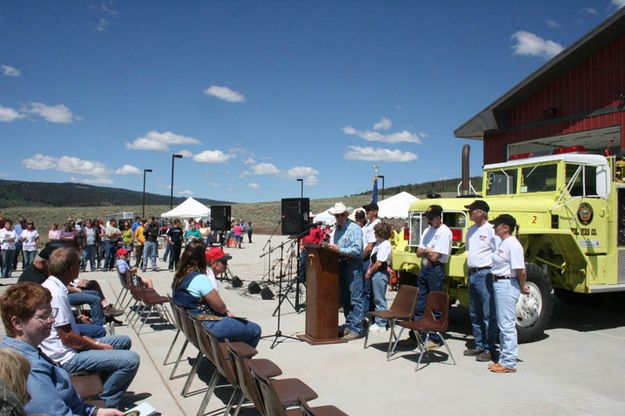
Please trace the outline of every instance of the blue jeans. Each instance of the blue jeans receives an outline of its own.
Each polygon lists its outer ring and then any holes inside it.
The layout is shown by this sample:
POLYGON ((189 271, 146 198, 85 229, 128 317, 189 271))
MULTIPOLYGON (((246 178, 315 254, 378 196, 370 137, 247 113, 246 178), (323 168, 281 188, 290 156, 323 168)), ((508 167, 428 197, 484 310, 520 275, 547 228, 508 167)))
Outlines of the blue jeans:
MULTIPOLYGON (((375 306, 375 311, 382 311, 387 310, 386 292, 389 279, 389 274, 387 270, 379 270, 374 273, 371 279, 366 280, 370 280, 372 291, 373 298, 373 302, 375 306)), ((386 326, 386 320, 378 317, 375 317, 375 323, 379 326, 386 326)))
POLYGON ((167 243, 165 249, 162 260, 166 262, 171 251, 172 245, 171 243, 167 243))
POLYGON ((91 350, 78 352, 70 361, 61 366, 71 374, 79 372, 98 372, 103 379, 103 391, 100 395, 100 398, 105 401, 107 408, 117 408, 123 395, 136 375, 139 366, 140 358, 135 352, 128 351, 131 346, 131 341, 129 337, 122 335, 99 338, 98 341, 112 345, 114 350, 91 350))
POLYGON ((23 262, 24 270, 31 264, 32 264, 37 254, 37 250, 32 250, 34 251, 23 251, 23 262))
POLYGON ((422 266, 421 271, 417 279, 417 286, 419 290, 415 311, 414 320, 418 320, 422 319, 423 314, 426 304, 427 296, 430 292, 437 291, 443 291, 443 286, 445 278, 443 269, 442 265, 430 266, 422 266))
POLYGON ((157 264, 156 260, 157 256, 157 242, 151 241, 146 241, 144 247, 143 260, 143 264, 142 271, 145 272, 147 268, 148 263, 148 259, 151 258, 152 260, 152 269, 157 271, 157 264))
POLYGON ((81 335, 84 335, 96 339, 106 336, 106 331, 103 326, 103 323, 97 321, 93 321, 89 324, 78 323, 76 324, 81 335))
POLYGON ((94 271, 96 267, 95 260, 96 249, 95 245, 86 245, 82 253, 81 266, 81 271, 86 271, 87 259, 90 263, 90 271, 94 271))
POLYGON ((106 270, 112 270, 115 264, 116 257, 117 243, 107 240, 105 243, 105 249, 106 253, 105 257, 104 268, 106 270))
POLYGON ((225 317, 224 319, 217 321, 203 321, 204 326, 214 335, 217 337, 220 342, 225 340, 226 338, 232 342, 237 341, 244 342, 255 348, 258 344, 261 336, 261 327, 257 324, 251 321, 241 320, 229 317, 225 317))
POLYGON ((520 294, 519 282, 515 277, 511 279, 500 279, 493 283, 496 310, 496 314, 499 331, 500 343, 500 352, 499 363, 503 366, 509 368, 516 368, 517 364, 518 350, 516 323, 516 307, 520 294))
POLYGON ((97 291, 89 290, 82 290, 81 292, 71 293, 73 292, 68 293, 68 298, 71 305, 75 305, 88 304, 90 308, 91 316, 92 321, 102 323, 104 322, 105 318, 101 302, 101 299, 97 291))
POLYGON ((13 262, 16 251, 14 250, 2 250, 2 256, 3 264, 2 277, 7 278, 11 277, 12 272, 13 268, 13 262))
POLYGON ((366 303, 367 299, 364 289, 364 279, 362 271, 362 262, 353 259, 349 262, 341 262, 339 268, 339 298, 346 319, 345 326, 348 331, 361 335, 364 333, 362 322, 365 317, 367 307, 366 303))
POLYGON ((495 300, 493 294, 493 283, 490 268, 469 273, 469 312, 476 349, 486 351, 494 351, 497 332, 497 322, 495 308, 495 300))

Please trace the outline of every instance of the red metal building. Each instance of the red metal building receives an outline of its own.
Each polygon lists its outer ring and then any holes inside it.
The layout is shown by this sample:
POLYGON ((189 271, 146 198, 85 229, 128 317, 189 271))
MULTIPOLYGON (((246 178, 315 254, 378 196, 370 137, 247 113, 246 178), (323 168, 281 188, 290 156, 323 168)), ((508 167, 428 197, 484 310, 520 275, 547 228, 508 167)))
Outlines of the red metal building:
POLYGON ((611 154, 625 154, 625 8, 623 8, 570 47, 564 50, 492 104, 454 131, 456 137, 484 140, 484 164, 506 161, 510 155, 530 152, 536 155, 549 154, 556 147, 574 144, 582 145, 596 152, 604 153, 608 147, 611 154))

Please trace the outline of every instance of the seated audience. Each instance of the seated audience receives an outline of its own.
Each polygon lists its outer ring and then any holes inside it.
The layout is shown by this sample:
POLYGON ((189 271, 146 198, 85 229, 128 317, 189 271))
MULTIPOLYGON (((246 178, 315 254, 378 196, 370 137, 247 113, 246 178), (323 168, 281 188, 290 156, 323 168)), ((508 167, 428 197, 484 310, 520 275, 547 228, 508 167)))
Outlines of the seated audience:
POLYGON ((118 272, 122 274, 126 278, 131 277, 135 285, 144 287, 153 288, 153 283, 152 279, 148 278, 144 278, 137 275, 138 268, 136 267, 130 268, 130 267, 127 261, 129 251, 124 248, 117 249, 117 260, 116 265, 118 272))
POLYGON ((129 351, 132 342, 129 337, 122 335, 103 337, 96 339, 80 334, 70 307, 67 288, 67 284, 77 278, 80 268, 80 255, 77 249, 69 247, 62 247, 53 251, 50 255, 48 263, 48 271, 50 275, 42 285, 51 291, 52 297, 51 306, 58 311, 49 336, 41 344, 42 351, 51 359, 70 373, 87 372, 99 372, 103 379, 103 391, 100 396, 106 403, 107 407, 118 407, 120 400, 136 374, 139 364, 139 357, 136 353, 129 351))
MULTIPOLYGON (((203 325, 221 341, 227 338, 231 341, 240 341, 245 342, 255 348, 260 340, 261 328, 257 324, 242 318, 237 318, 230 312, 207 274, 206 247, 202 241, 194 240, 186 247, 175 275, 172 286, 174 302, 194 315, 210 315, 212 320, 203 320, 203 325)), ((210 269, 216 275, 224 272, 227 266, 227 262, 231 257, 221 251, 221 256, 211 256, 210 269)))
MULTIPOLYGON (((29 398, 25 398, 23 393, 15 391, 25 402, 25 411, 29 414, 41 414, 70 416, 74 415, 89 416, 123 416, 123 413, 115 409, 97 408, 82 401, 72 386, 68 372, 56 364, 38 348, 42 341, 49 336, 58 311, 51 306, 52 297, 49 290, 35 283, 23 283, 12 286, 0 298, 0 306, 3 323, 7 334, 4 338, 0 348, 7 348, 18 353, 30 362, 30 371, 27 382, 29 398)), ((4 356, 0 361, 6 366, 4 356)), ((19 415, 25 413, 13 413, 19 415)))

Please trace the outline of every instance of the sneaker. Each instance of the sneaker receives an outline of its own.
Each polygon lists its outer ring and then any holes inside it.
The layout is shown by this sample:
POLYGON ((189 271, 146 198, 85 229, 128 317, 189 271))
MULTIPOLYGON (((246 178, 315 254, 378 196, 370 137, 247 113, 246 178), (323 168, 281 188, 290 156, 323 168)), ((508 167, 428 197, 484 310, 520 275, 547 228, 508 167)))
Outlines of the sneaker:
POLYGON ((485 351, 480 349, 474 348, 472 349, 468 349, 463 352, 463 355, 466 356, 478 356, 485 351))
POLYGON ((436 349, 442 347, 440 346, 442 345, 437 342, 430 339, 425 343, 425 347, 427 350, 431 350, 436 349))
POLYGON ((359 334, 354 332, 348 331, 347 330, 345 334, 341 339, 345 341, 349 341, 361 338, 362 336, 359 334))
POLYGON ((497 363, 492 366, 489 366, 489 370, 492 372, 497 373, 514 373, 517 371, 516 368, 511 368, 505 367, 502 365, 498 363, 497 363))
POLYGON ((481 362, 487 362, 491 361, 491 355, 489 351, 483 351, 478 355, 476 357, 476 361, 481 362))
POLYGON ((386 326, 382 326, 375 323, 369 326, 369 332, 376 333, 385 332, 386 330, 386 326))
POLYGON ((124 314, 124 311, 119 309, 114 308, 114 306, 110 304, 103 308, 104 315, 107 317, 115 317, 124 314))

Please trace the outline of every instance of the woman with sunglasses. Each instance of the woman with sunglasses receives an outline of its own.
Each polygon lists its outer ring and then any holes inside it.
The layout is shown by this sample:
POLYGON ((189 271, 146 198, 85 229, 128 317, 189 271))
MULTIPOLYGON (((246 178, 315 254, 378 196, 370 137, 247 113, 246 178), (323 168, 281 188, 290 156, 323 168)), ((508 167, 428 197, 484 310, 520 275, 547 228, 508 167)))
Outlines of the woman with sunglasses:
POLYGON ((231 257, 218 247, 219 253, 213 249, 209 250, 212 254, 207 256, 206 246, 201 240, 193 240, 188 244, 183 253, 176 272, 172 286, 174 302, 202 321, 205 327, 222 342, 226 338, 232 341, 238 341, 245 342, 255 348, 260 340, 261 330, 259 325, 246 319, 235 317, 228 309, 225 303, 219 294, 214 276, 223 273, 226 269, 228 261, 231 257), (209 268, 207 268, 207 257, 209 258, 209 268))
POLYGON ((15 285, 4 292, 0 298, 0 304, 2 319, 7 334, 0 345, 0 348, 9 348, 27 358, 32 366, 27 382, 30 399, 25 407, 26 414, 35 414, 97 416, 124 416, 123 412, 113 409, 98 408, 83 402, 71 384, 69 374, 38 349, 41 342, 49 337, 57 310, 50 307, 52 297, 50 291, 39 284, 28 282, 15 285))

